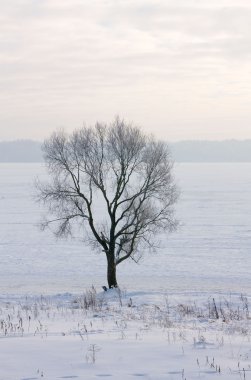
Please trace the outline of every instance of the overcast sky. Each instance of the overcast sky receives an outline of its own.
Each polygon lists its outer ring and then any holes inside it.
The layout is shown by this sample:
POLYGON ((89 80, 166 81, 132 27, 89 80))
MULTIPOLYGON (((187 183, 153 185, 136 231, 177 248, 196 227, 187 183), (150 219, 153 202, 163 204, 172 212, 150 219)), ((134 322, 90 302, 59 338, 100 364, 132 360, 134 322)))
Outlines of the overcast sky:
POLYGON ((0 0, 0 140, 10 140, 18 138, 42 139, 59 127, 63 127, 68 131, 81 127, 82 123, 93 124, 96 120, 109 122, 116 114, 143 127, 147 132, 154 132, 157 136, 171 141, 185 139, 240 139, 251 138, 251 0, 29 0, 0 0))

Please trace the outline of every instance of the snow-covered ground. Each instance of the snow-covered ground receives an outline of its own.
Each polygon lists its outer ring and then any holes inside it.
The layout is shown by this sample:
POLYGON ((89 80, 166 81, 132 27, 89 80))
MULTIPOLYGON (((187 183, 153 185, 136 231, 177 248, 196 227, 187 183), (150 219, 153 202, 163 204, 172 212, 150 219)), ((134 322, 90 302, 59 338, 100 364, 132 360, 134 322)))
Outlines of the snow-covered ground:
POLYGON ((223 380, 236 379, 250 379, 251 371, 251 317, 249 311, 248 298, 230 295, 214 299, 212 297, 192 299, 172 296, 155 292, 134 292, 130 293, 114 290, 97 294, 94 288, 76 297, 68 294, 51 297, 2 299, 0 311, 0 379, 6 380, 65 379, 95 379, 108 377, 122 380, 138 378, 157 380, 212 379, 219 378, 223 380))
MULTIPOLYGON (((122 287, 134 290, 161 290, 172 292, 196 291, 213 292, 251 292, 250 274, 251 270, 251 164, 178 164, 175 168, 176 178, 181 190, 181 196, 177 206, 177 213, 182 225, 177 233, 167 236, 161 236, 160 247, 155 254, 147 252, 139 265, 127 260, 118 267, 118 280, 122 287)), ((105 258, 102 253, 96 254, 79 239, 56 241, 50 231, 41 232, 36 225, 41 219, 41 208, 31 199, 34 192, 33 182, 36 176, 44 177, 44 171, 40 164, 0 164, 0 254, 1 258, 0 273, 0 293, 18 294, 54 294, 58 292, 70 292, 79 293, 93 284, 98 288, 105 284, 105 258)))
POLYGON ((71 379, 95 379, 107 377, 121 380, 141 377, 153 380, 164 379, 171 380, 212 379, 216 377, 225 380, 232 379, 251 380, 251 331, 250 327, 251 267, 251 164, 180 164, 175 167, 176 177, 182 192, 177 208, 177 213, 181 223, 180 229, 172 236, 160 236, 160 247, 155 254, 147 252, 138 266, 133 261, 122 264, 118 269, 118 278, 122 291, 99 292, 105 283, 105 258, 100 254, 96 254, 79 239, 56 241, 49 231, 41 232, 37 226, 42 210, 33 200, 33 181, 36 176, 45 177, 44 169, 39 164, 0 164, 0 256, 0 380, 71 379))

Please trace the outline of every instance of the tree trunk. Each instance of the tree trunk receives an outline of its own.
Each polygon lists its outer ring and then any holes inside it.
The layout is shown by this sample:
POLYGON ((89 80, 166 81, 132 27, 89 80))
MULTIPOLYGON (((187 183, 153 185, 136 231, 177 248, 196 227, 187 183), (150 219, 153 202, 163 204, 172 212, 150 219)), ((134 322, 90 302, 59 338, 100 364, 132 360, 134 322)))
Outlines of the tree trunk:
POLYGON ((110 254, 107 253, 107 279, 109 288, 117 288, 118 286, 116 278, 116 266, 115 262, 114 255, 110 254))

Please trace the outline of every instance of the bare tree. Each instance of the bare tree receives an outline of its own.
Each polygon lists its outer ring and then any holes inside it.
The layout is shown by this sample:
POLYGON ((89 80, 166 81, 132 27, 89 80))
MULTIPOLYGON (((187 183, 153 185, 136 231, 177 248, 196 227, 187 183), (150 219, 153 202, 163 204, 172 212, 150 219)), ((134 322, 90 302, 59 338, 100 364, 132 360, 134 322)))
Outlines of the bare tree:
POLYGON ((50 215, 54 215, 55 219, 46 219, 45 227, 52 223, 56 224, 55 234, 60 237, 72 233, 75 220, 85 231, 89 243, 100 249, 105 253, 107 260, 107 277, 109 288, 117 287, 116 266, 128 258, 138 260, 138 255, 147 246, 154 246, 155 236, 162 231, 172 231, 177 226, 172 207, 177 199, 176 187, 172 175, 172 165, 167 145, 151 137, 144 135, 140 129, 117 118, 110 126, 98 123, 93 127, 85 127, 73 133, 69 136, 63 132, 55 132, 43 145, 44 156, 50 176, 49 183, 38 183, 39 197, 48 207, 50 215), (104 202, 104 214, 101 218, 97 208, 97 202, 104 202))

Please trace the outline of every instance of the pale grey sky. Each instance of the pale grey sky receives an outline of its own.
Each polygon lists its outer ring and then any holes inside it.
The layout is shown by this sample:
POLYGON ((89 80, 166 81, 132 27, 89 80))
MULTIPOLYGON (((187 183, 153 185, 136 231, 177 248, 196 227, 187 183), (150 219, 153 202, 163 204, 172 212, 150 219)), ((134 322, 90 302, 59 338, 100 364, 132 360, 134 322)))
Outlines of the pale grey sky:
POLYGON ((168 140, 195 139, 206 139, 251 138, 251 0, 11 0, 0 0, 0 140, 23 138, 42 139, 59 127, 63 127, 68 131, 81 127, 82 123, 91 124, 97 120, 110 121, 117 114, 141 126, 146 130, 168 140))

